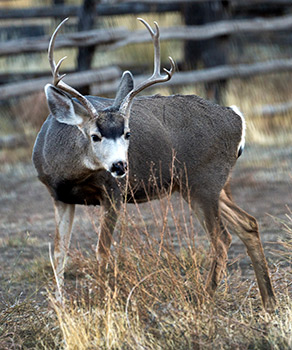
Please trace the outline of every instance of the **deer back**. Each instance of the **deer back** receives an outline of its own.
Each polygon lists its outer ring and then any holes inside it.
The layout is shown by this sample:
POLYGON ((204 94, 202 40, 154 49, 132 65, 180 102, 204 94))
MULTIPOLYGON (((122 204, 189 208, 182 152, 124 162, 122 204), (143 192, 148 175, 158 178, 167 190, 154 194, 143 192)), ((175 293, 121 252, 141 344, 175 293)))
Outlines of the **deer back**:
POLYGON ((129 160, 130 172, 145 181, 150 178, 151 164, 155 163, 157 178, 161 174, 169 174, 173 163, 175 168, 171 171, 183 177, 190 186, 202 187, 202 183, 208 183, 216 189, 223 186, 238 156, 238 148, 242 137, 243 125, 241 117, 230 108, 217 105, 194 95, 187 96, 176 95, 167 97, 159 96, 137 99, 134 104, 130 122, 130 127, 132 131, 132 137, 129 148, 129 160), (143 159, 144 167, 140 166, 143 159))

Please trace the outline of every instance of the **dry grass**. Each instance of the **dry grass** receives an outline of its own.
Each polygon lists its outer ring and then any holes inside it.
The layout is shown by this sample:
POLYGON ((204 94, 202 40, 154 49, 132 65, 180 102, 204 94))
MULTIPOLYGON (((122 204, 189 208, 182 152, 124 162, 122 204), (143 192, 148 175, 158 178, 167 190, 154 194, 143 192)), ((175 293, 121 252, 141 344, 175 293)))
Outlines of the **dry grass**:
POLYGON ((285 114, 269 116, 263 116, 260 114, 261 106, 267 105, 280 104, 292 100, 291 91, 291 73, 287 73, 270 74, 263 76, 250 78, 246 80, 230 80, 226 95, 226 105, 236 104, 242 110, 245 115, 247 122, 247 142, 254 143, 265 146, 270 145, 281 145, 279 146, 291 145, 292 133, 292 111, 287 111, 285 114))
MULTIPOLYGON (((226 275, 213 301, 209 298, 203 287, 208 267, 208 253, 200 243, 196 234, 192 230, 192 216, 185 212, 181 217, 177 217, 171 201, 167 199, 160 202, 160 209, 153 207, 155 214, 155 226, 160 236, 160 240, 150 234, 142 217, 132 217, 126 210, 123 214, 121 228, 122 238, 110 260, 106 269, 101 271, 94 260, 74 253, 74 264, 79 267, 77 282, 70 294, 72 298, 64 308, 59 307, 52 299, 66 349, 216 349, 285 349, 292 346, 291 328, 292 320, 291 281, 291 267, 272 271, 279 300, 279 308, 275 315, 269 316, 262 309, 255 283, 242 278, 239 269, 231 270, 226 275), (171 225, 166 220, 167 213, 171 213, 171 225), (179 239, 174 240, 172 224, 179 239)), ((285 243, 287 251, 291 250, 292 221, 287 221, 286 226, 291 237, 285 243)))
POLYGON ((52 311, 48 312, 46 305, 41 304, 33 301, 33 298, 27 298, 23 301, 15 300, 14 303, 1 303, 0 326, 0 349, 57 349, 62 341, 58 328, 56 328, 56 318, 52 311))
MULTIPOLYGON (((292 224, 291 211, 287 215, 287 221, 280 222, 288 237, 282 243, 283 251, 277 253, 279 263, 275 262, 272 274, 280 306, 275 314, 270 316, 263 311, 255 282, 242 277, 239 269, 230 266, 214 298, 210 300, 203 287, 208 268, 209 254, 197 233, 193 231, 193 220, 192 213, 185 209, 180 216, 176 216, 176 211, 169 196, 157 204, 150 202, 153 214, 153 223, 145 221, 139 210, 134 214, 126 209, 122 211, 119 230, 121 234, 120 241, 113 252, 106 267, 99 266, 92 254, 88 255, 79 251, 74 251, 71 255, 71 267, 66 274, 67 301, 65 307, 58 305, 49 291, 49 302, 36 302, 36 294, 13 300, 2 298, 0 318, 0 349, 64 349, 68 350, 97 349, 273 349, 289 349, 292 345, 291 255, 292 245, 292 224)), ((30 274, 32 283, 39 278, 39 269, 47 269, 47 263, 35 264, 35 274, 30 274)), ((46 275, 47 286, 52 285, 52 275, 46 275)), ((22 278, 29 278, 25 273, 22 278)))

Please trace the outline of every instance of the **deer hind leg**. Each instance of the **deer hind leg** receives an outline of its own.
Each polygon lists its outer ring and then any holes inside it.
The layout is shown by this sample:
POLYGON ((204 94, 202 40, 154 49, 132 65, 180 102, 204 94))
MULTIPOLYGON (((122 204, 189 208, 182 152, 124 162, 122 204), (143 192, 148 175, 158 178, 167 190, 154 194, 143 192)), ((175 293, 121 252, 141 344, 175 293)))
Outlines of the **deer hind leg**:
POLYGON ((112 242, 112 238, 116 223, 118 218, 120 206, 119 202, 114 203, 110 201, 102 202, 102 206, 104 211, 99 230, 99 238, 96 249, 96 257, 99 262, 106 262, 110 254, 110 249, 112 242))
POLYGON ((240 208, 232 201, 231 197, 226 194, 225 189, 223 189, 220 195, 220 206, 222 217, 228 227, 238 235, 245 245, 252 262, 261 295, 263 304, 266 311, 271 312, 275 309, 276 304, 276 300, 275 296, 269 275, 269 271, 262 244, 260 239, 257 221, 254 217, 251 216, 240 208))
POLYGON ((228 250, 230 246, 232 238, 230 234, 225 226, 222 222, 220 216, 218 205, 218 201, 213 201, 207 205, 202 206, 194 205, 193 208, 201 224, 208 235, 210 239, 212 247, 212 261, 210 271, 209 271, 206 283, 206 290, 211 297, 213 296, 215 292, 217 287, 222 280, 223 274, 226 268, 228 250))
POLYGON ((63 299, 64 275, 64 270, 66 262, 67 255, 69 248, 71 237, 72 228, 75 210, 75 205, 69 204, 64 203, 59 201, 54 201, 55 219, 56 225, 54 253, 54 266, 56 274, 56 290, 55 295, 58 302, 63 303, 63 299))

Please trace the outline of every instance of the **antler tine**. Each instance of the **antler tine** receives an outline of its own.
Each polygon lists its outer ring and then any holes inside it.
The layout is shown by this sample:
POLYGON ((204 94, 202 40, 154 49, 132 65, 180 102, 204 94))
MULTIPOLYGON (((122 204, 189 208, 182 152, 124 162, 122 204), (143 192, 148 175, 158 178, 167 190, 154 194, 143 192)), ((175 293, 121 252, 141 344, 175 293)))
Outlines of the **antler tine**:
POLYGON ((63 58, 59 60, 59 61, 55 67, 54 74, 53 72, 54 80, 54 85, 57 86, 60 81, 66 76, 66 74, 60 75, 59 74, 59 70, 62 63, 67 57, 68 56, 64 56, 63 58))
POLYGON ((159 40, 160 36, 160 32, 158 23, 155 20, 154 22, 155 28, 156 26, 156 31, 153 30, 150 26, 144 19, 140 18, 138 18, 139 21, 143 23, 148 30, 152 38, 152 40, 154 44, 154 66, 153 75, 150 77, 152 78, 161 76, 160 75, 160 45, 159 40))
MULTIPOLYGON (((154 24, 156 28, 156 32, 154 32, 152 28, 150 26, 145 20, 141 18, 136 18, 143 23, 148 30, 152 38, 155 43, 154 48, 154 72, 152 77, 157 75, 157 73, 160 77, 160 62, 161 64, 160 57, 160 46, 159 41, 160 35, 160 31, 158 23, 154 20, 154 24)), ((168 76, 168 80, 170 80, 174 72, 175 68, 175 64, 172 58, 172 57, 169 56, 170 64, 171 64, 171 68, 172 69, 168 70, 165 68, 162 70, 166 72, 168 76)))
POLYGON ((165 68, 163 68, 163 71, 166 72, 167 76, 168 74, 168 79, 166 80, 170 80, 172 77, 175 70, 175 64, 173 59, 171 59, 173 58, 169 56, 168 58, 169 58, 171 66, 170 70, 168 70, 165 68))
POLYGON ((56 37, 59 31, 62 26, 69 18, 65 18, 57 27, 54 32, 50 40, 48 51, 48 57, 53 77, 53 85, 68 93, 77 99, 78 99, 88 112, 93 119, 99 115, 93 105, 80 93, 69 85, 62 81, 66 74, 60 75, 59 72, 62 63, 68 56, 62 57, 56 65, 54 58, 54 46, 56 37))
POLYGON ((153 22, 156 28, 155 32, 148 23, 142 18, 137 19, 142 22, 150 33, 153 42, 154 48, 154 67, 152 76, 145 81, 140 84, 127 95, 124 100, 119 110, 128 118, 129 118, 130 111, 133 100, 136 95, 146 88, 153 85, 157 83, 161 83, 170 80, 173 75, 175 69, 175 65, 173 59, 169 57, 171 67, 169 71, 165 68, 162 69, 167 75, 161 75, 160 70, 160 42, 159 38, 160 36, 160 32, 159 27, 157 22, 153 22))
POLYGON ((151 36, 151 37, 156 36, 157 36, 158 39, 159 37, 159 27, 157 22, 155 20, 154 22, 156 29, 156 34, 148 23, 147 21, 146 21, 142 18, 138 17, 137 20, 138 20, 145 25, 145 26, 148 30, 151 36))
POLYGON ((54 50, 55 40, 58 33, 60 29, 66 21, 68 21, 69 18, 65 18, 57 27, 51 37, 48 48, 48 57, 52 72, 54 80, 54 85, 56 85, 55 83, 55 79, 56 67, 60 65, 65 58, 65 57, 60 60, 57 66, 54 59, 54 50))

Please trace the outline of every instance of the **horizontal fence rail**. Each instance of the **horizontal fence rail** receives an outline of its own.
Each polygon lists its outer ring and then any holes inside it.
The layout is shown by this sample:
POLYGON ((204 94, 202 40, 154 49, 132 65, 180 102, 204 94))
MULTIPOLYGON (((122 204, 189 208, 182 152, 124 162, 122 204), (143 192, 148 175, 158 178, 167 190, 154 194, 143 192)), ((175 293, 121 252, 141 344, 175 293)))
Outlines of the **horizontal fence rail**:
MULTIPOLYGON (((209 24, 197 26, 183 26, 164 28, 161 32, 161 41, 176 40, 204 40, 226 35, 242 34, 247 33, 260 33, 292 29, 292 15, 287 15, 279 17, 266 19, 238 20, 220 21, 209 24)), ((55 46, 56 49, 70 47, 78 47, 95 46, 105 44, 109 45, 108 49, 114 49, 131 44, 151 42, 149 35, 145 30, 130 31, 124 28, 113 28, 111 29, 101 29, 60 35, 56 41, 55 46)), ((0 48, 0 56, 4 56, 14 54, 20 54, 47 51, 49 40, 49 36, 42 37, 13 40, 1 43, 0 48)))
MULTIPOLYGON (((95 83, 101 83, 105 81, 112 81, 120 78, 122 73, 118 67, 107 67, 102 69, 85 71, 80 72, 72 73, 67 77, 64 80, 70 85, 77 87, 88 85, 95 83)), ((26 95, 37 92, 42 91, 45 85, 52 82, 52 76, 48 76, 46 77, 36 78, 34 79, 11 83, 3 85, 0 85, 0 100, 4 100, 9 98, 26 95)))
MULTIPOLYGON (((100 29, 74 33, 70 33, 58 36, 58 38, 55 43, 55 49, 65 48, 72 47, 79 47, 94 46, 113 43, 119 40, 125 39, 129 36, 130 32, 124 28, 114 28, 110 29, 100 29)), ((12 40, 5 42, 1 43, 0 48, 0 56, 5 56, 15 54, 20 54, 36 52, 40 52, 47 51, 50 38, 50 36, 35 37, 23 39, 12 40)))
MULTIPOLYGON (((287 30, 292 28, 292 15, 266 19, 238 20, 221 21, 198 26, 183 26, 163 28, 160 39, 163 41, 172 40, 204 40, 226 35, 250 33, 261 33, 274 31, 287 30)), ((151 40, 148 33, 144 30, 130 31, 122 27, 121 28, 103 29, 99 29, 60 35, 56 41, 55 48, 57 49, 69 47, 79 47, 103 45, 104 44, 111 45, 109 49, 114 49, 131 44, 150 42, 151 40)), ((50 38, 49 36, 12 40, 0 44, 0 56, 4 56, 11 55, 45 51, 47 50, 50 38)))
MULTIPOLYGON (((260 34, 278 31, 287 31, 292 29, 292 14, 282 16, 263 18, 223 20, 202 25, 168 27, 161 29, 161 40, 199 41, 240 34, 260 34)), ((271 61, 234 65, 222 65, 207 69, 192 71, 176 72, 171 81, 167 82, 166 86, 173 87, 192 84, 213 82, 235 78, 242 78, 275 72, 292 71, 292 59, 280 59, 271 61)), ((133 44, 151 42, 151 38, 145 29, 131 31, 122 27, 117 28, 99 29, 59 35, 55 44, 55 49, 74 47, 97 47, 101 45, 106 45, 106 50, 113 50, 133 44)), ((206 0, 143 0, 138 2, 134 0, 114 0, 109 3, 100 3, 95 6, 96 15, 103 16, 138 13, 178 11, 182 12, 186 4, 195 3, 202 3, 206 0)), ((115 93, 121 74, 121 67, 106 67, 101 69, 93 69, 75 73, 71 72, 64 80, 69 84, 76 87, 91 86, 92 94, 110 95, 115 93)), ((43 18, 48 17, 61 18, 80 15, 80 6, 70 5, 56 5, 49 7, 18 9, 9 9, 1 8, 0 13, 0 20, 13 19, 43 18)), ((5 100, 11 98, 41 91, 46 83, 53 79, 44 71, 41 76, 29 77, 24 80, 11 82, 0 85, 0 100, 5 100)), ((47 51, 50 36, 40 36, 22 39, 12 40, 0 43, 0 56, 5 56, 47 51)), ((229 0, 230 9, 245 8, 255 5, 267 4, 275 6, 292 6, 292 0, 229 0)), ((138 83, 145 79, 145 75, 139 75, 134 79, 138 83)), ((262 114, 270 114, 268 110, 262 114)))
MULTIPOLYGON (((139 1, 135 0, 117 1, 111 1, 108 3, 101 3, 96 5, 95 10, 95 14, 99 16, 104 16, 130 14, 148 13, 150 12, 163 13, 168 12, 181 11, 183 6, 186 4, 195 3, 202 3, 207 0, 143 0, 139 1)), ((0 15, 0 20, 11 19, 45 18, 50 17, 58 18, 65 17, 75 17, 79 15, 80 6, 74 5, 56 5, 54 6, 36 7, 19 9, 1 8, 0 15)), ((292 0, 230 0, 230 7, 234 10, 241 10, 249 8, 252 6, 257 6, 261 4, 279 6, 287 6, 292 5, 292 0)))
MULTIPOLYGON (((170 2, 166 1, 159 2, 159 1, 140 2, 135 1, 135 2, 100 4, 96 5, 95 12, 96 16, 107 16, 129 14, 136 14, 153 12, 158 13, 172 12, 181 10, 181 5, 183 2, 179 3, 179 1, 170 2)), ((47 18, 50 17, 56 18, 69 17, 74 17, 79 16, 80 6, 74 5, 56 5, 54 6, 39 7, 19 9, 1 8, 0 15, 0 20, 13 19, 47 18)))
POLYGON ((276 115, 278 115, 277 116, 286 114, 292 111, 292 101, 288 101, 288 102, 270 105, 266 105, 259 107, 255 108, 254 113, 254 115, 259 115, 265 117, 272 117, 276 115))
MULTIPOLYGON (((214 22, 209 24, 192 26, 184 26, 164 28, 161 32, 160 40, 204 40, 227 35, 250 33, 261 33, 275 31, 287 30, 292 28, 292 15, 283 16, 267 19, 259 18, 248 20, 233 20, 214 22)), ((145 31, 141 30, 133 32, 124 40, 115 44, 114 48, 136 43, 150 42, 151 40, 145 31)))
MULTIPOLYGON (((190 85, 205 82, 203 83, 234 78, 244 78, 260 74, 266 74, 274 72, 292 71, 292 59, 284 59, 282 60, 275 60, 264 62, 259 62, 252 64, 243 64, 231 66, 219 66, 212 68, 194 71, 180 72, 176 72, 171 80, 165 83, 164 86, 174 87, 179 86, 190 85)), ((85 71, 76 73, 72 73, 64 78, 64 81, 73 86, 78 87, 95 84, 92 90, 92 94, 97 95, 110 95, 116 92, 122 72, 118 67, 109 67, 105 69, 85 71)), ((20 82, 11 83, 0 86, 0 100, 4 100, 13 97, 22 96, 27 94, 41 91, 46 84, 52 81, 51 77, 43 77, 20 82)), ((134 78, 137 85, 149 76, 141 75, 134 78)), ((148 89, 151 91, 151 87, 148 89)))
MULTIPOLYGON (((164 83, 164 86, 172 87, 196 84, 199 83, 204 83, 233 78, 245 78, 257 75, 268 74, 274 72, 292 71, 292 59, 284 59, 282 60, 275 60, 264 62, 259 62, 252 64, 243 64, 231 66, 219 66, 211 68, 193 71, 181 72, 175 72, 175 73, 170 81, 164 83)), ((118 80, 115 84, 106 82, 92 88, 92 92, 94 95, 103 94, 114 94, 118 85, 118 80)), ((135 78, 135 83, 138 84, 144 81, 148 77, 145 75, 141 75, 135 78)), ((151 92, 151 87, 149 89, 151 92)))

